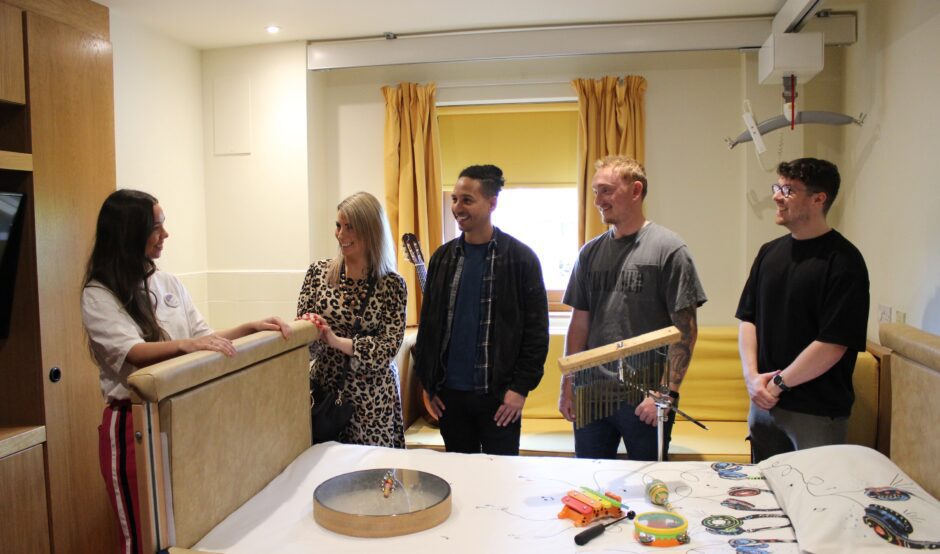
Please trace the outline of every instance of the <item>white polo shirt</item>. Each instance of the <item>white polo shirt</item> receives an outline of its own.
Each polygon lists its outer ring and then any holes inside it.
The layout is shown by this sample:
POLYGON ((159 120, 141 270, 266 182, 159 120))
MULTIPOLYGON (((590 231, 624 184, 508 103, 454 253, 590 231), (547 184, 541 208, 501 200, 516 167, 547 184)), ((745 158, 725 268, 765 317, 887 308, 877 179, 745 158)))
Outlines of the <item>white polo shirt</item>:
MULTIPOLYGON (((117 300, 111 291, 96 281, 92 281, 83 290, 81 302, 83 323, 88 334, 90 347, 99 368, 102 393, 107 402, 129 399, 130 395, 126 385, 127 377, 139 368, 126 362, 125 358, 130 349, 137 344, 145 342, 139 327, 117 300)), ((173 274, 157 271, 149 278, 149 285, 155 305, 157 323, 173 340, 204 336, 213 332, 193 304, 191 298, 179 280, 173 274)))

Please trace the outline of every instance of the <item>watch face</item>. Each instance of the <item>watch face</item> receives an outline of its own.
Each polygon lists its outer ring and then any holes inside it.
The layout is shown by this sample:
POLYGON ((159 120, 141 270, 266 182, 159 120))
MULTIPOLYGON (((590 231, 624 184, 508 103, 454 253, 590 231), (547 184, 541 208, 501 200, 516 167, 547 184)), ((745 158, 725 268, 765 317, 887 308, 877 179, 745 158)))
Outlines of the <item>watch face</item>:
POLYGON ((775 384, 784 391, 788 391, 789 387, 788 386, 784 384, 782 376, 778 373, 773 379, 774 384, 775 384))

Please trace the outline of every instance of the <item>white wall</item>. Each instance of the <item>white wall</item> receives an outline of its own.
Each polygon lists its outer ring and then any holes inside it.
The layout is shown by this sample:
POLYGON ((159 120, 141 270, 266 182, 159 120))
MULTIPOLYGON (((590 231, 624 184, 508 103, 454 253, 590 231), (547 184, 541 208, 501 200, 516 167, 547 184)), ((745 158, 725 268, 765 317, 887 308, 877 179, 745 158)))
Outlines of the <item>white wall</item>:
POLYGON ((303 41, 269 45, 205 51, 203 55, 203 119, 205 146, 206 231, 208 256, 211 324, 223 328, 273 314, 293 319, 298 291, 310 260, 307 156, 306 50, 303 41), (217 141, 241 143, 245 148, 239 154, 217 155, 217 141), (233 92, 236 98, 234 107, 218 103, 232 100, 233 92), (246 97, 236 93, 243 90, 250 91, 246 97))
MULTIPOLYGON (((878 338, 874 310, 879 301, 907 312, 909 323, 937 332, 940 321, 940 249, 934 244, 940 236, 940 196, 931 184, 937 174, 937 111, 929 102, 938 96, 938 46, 937 19, 940 3, 906 0, 886 6, 875 1, 858 5, 876 13, 859 19, 860 43, 844 48, 827 47, 824 71, 799 87, 798 109, 870 114, 864 127, 811 125, 777 131, 765 137, 769 151, 758 159, 750 142, 729 151, 721 139, 743 132, 742 101, 748 98, 759 121, 778 115, 782 109, 782 85, 758 85, 755 53, 719 52, 660 53, 453 64, 428 64, 334 71, 311 77, 320 92, 310 97, 322 121, 324 178, 311 184, 311 193, 336 201, 355 190, 367 190, 382 197, 381 137, 384 114, 380 86, 405 81, 439 83, 438 102, 506 101, 574 96, 568 81, 575 77, 596 77, 606 74, 639 74, 647 77, 647 164, 651 185, 647 216, 679 232, 690 245, 710 300, 700 312, 701 324, 733 324, 737 299, 759 245, 787 232, 772 221, 774 208, 769 189, 777 162, 807 155, 833 160, 844 174, 841 194, 829 216, 830 223, 855 243, 866 257, 872 277, 872 311, 869 338, 878 338)), ((320 240, 320 251, 329 251, 333 238, 325 232, 320 240)))
MULTIPOLYGON (((332 201, 361 188, 383 197, 382 136, 384 121, 384 101, 379 90, 382 85, 406 81, 438 83, 438 102, 466 102, 574 98, 571 78, 632 74, 644 75, 648 81, 646 162, 650 183, 647 217, 677 231, 689 244, 710 300, 700 312, 701 324, 734 324, 733 314, 752 254, 746 247, 748 220, 745 210, 746 172, 746 148, 729 151, 722 138, 736 135, 744 128, 740 116, 743 80, 752 76, 743 70, 742 54, 735 52, 692 52, 613 55, 536 60, 417 65, 332 71, 321 75, 322 98, 314 98, 325 124, 320 127, 327 138, 324 159, 326 175, 322 183, 311 183, 311 194, 329 196, 332 201)), ((779 98, 779 87, 768 87, 764 94, 772 99, 779 98)), ((759 181, 769 184, 773 178, 763 177, 759 181)), ((332 241, 330 234, 323 235, 325 241, 332 241)))
POLYGON ((169 234, 160 267, 180 276, 212 327, 222 328, 272 314, 293 318, 297 293, 309 260, 307 189, 307 146, 305 45, 300 42, 236 49, 201 52, 152 31, 123 16, 119 8, 111 10, 111 34, 114 53, 116 161, 119 187, 144 189, 158 197, 166 213, 169 234), (215 156, 215 82, 228 79, 250 84, 250 106, 235 117, 247 117, 251 130, 248 154, 233 156, 215 156))
MULTIPOLYGON (((634 54, 540 60, 418 65, 306 73, 302 43, 205 52, 200 84, 198 56, 192 50, 139 28, 112 9, 112 37, 115 48, 115 92, 119 183, 153 191, 167 208, 171 237, 162 267, 185 274, 206 271, 213 325, 220 326, 272 312, 291 316, 302 273, 310 260, 335 254, 332 221, 338 200, 360 189, 384 197, 381 155, 384 109, 380 86, 405 81, 438 82, 440 102, 487 101, 571 97, 570 78, 633 73, 647 76, 647 162, 651 183, 648 217, 678 231, 691 246, 710 300, 701 313, 702 324, 734 324, 733 313, 745 275, 759 244, 785 232, 773 224, 768 186, 775 176, 760 169, 750 144, 728 151, 721 139, 742 132, 741 103, 748 97, 759 120, 780 113, 780 87, 756 84, 755 54, 731 52, 634 54), (252 152, 244 156, 213 155, 213 80, 220 75, 250 80, 252 152), (204 147, 192 146, 204 135, 204 147)), ((873 287, 869 336, 876 339, 875 305, 882 303, 906 312, 908 323, 940 333, 940 195, 936 191, 939 113, 931 101, 940 96, 940 3, 929 0, 833 0, 830 7, 859 10, 859 43, 843 49, 827 49, 825 71, 800 89, 800 107, 869 115, 864 127, 810 127, 771 134, 763 161, 769 170, 778 160, 810 155, 834 160, 843 172, 843 187, 829 221, 859 247, 868 262, 873 287)))
POLYGON ((870 272, 872 307, 869 319, 869 337, 877 337, 877 304, 883 304, 905 312, 909 324, 940 335, 940 193, 937 186, 940 173, 940 112, 936 103, 940 95, 940 2, 929 0, 896 0, 889 2, 870 0, 862 2, 836 1, 835 8, 859 9, 859 43, 845 50, 845 108, 848 113, 867 112, 868 118, 860 133, 846 128, 842 168, 844 180, 852 184, 850 191, 836 202, 842 202, 843 229, 863 252, 870 272))
POLYGON ((203 155, 202 78, 201 55, 199 51, 149 30, 123 15, 119 8, 110 10, 113 51, 116 155, 117 182, 119 187, 144 190, 157 197, 166 214, 169 236, 159 266, 181 277, 202 312, 208 314, 206 212, 203 155))

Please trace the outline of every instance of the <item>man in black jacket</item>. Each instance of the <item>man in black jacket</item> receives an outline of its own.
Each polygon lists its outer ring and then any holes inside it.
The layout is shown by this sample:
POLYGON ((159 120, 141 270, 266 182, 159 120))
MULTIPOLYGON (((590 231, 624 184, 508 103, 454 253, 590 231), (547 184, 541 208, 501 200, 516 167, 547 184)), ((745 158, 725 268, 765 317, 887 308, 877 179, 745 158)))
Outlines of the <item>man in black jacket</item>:
POLYGON ((424 401, 429 413, 438 420, 447 452, 518 455, 522 409, 528 393, 536 387, 541 379, 548 348, 548 317, 547 298, 538 258, 530 248, 492 225, 491 216, 504 180, 500 169, 494 165, 470 166, 462 171, 452 194, 452 212, 462 232, 461 236, 441 246, 430 259, 415 352, 415 368, 423 387, 424 401))

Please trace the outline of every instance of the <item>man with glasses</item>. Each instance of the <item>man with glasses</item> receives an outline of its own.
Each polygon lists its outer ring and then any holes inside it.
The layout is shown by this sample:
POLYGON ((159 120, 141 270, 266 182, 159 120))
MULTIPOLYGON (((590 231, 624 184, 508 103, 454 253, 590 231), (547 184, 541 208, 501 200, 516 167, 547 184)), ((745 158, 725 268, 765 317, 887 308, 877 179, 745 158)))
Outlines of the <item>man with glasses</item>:
POLYGON ((869 303, 869 279, 864 259, 856 247, 827 223, 826 216, 839 191, 840 177, 836 165, 824 160, 804 158, 778 164, 778 182, 771 186, 776 207, 775 222, 791 232, 760 247, 735 314, 739 321, 739 350, 751 406, 748 420, 754 463, 783 452, 845 442, 847 422, 854 399, 852 376, 858 351, 865 349, 869 303))
MULTIPOLYGON (((573 309, 566 339, 566 354, 570 355, 674 325, 681 331, 681 340, 668 348, 669 374, 669 393, 677 405, 680 386, 689 364, 697 335, 696 310, 707 300, 687 246, 677 234, 644 218, 643 205, 648 187, 645 171, 640 163, 624 156, 609 156, 595 163, 596 172, 592 182, 595 206, 610 229, 584 245, 572 273, 563 301, 573 309)), ((650 396, 633 406, 625 393, 615 398, 603 398, 618 405, 615 413, 574 430, 576 456, 583 458, 615 458, 621 439, 632 460, 657 460, 657 408, 650 396)), ((574 385, 570 375, 562 379, 559 410, 566 419, 575 422, 574 385)), ((670 411, 664 429, 664 461, 667 457, 674 412, 670 411)))

